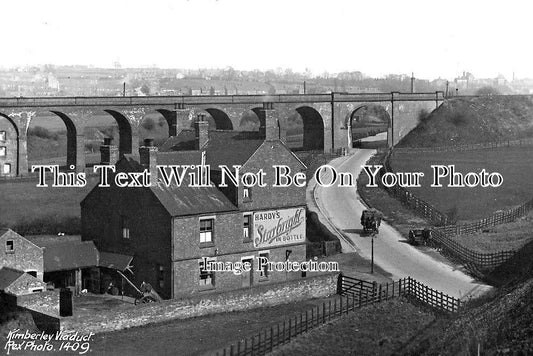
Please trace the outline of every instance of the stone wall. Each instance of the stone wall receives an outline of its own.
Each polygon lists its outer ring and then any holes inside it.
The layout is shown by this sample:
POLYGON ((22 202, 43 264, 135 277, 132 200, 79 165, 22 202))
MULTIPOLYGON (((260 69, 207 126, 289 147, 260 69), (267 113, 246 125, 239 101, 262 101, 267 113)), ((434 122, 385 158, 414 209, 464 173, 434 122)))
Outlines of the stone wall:
POLYGON ((327 297, 336 293, 337 274, 328 274, 295 281, 256 287, 249 289, 238 290, 219 294, 211 294, 207 296, 200 296, 185 300, 169 300, 158 303, 133 306, 126 310, 122 309, 108 312, 104 315, 95 315, 80 320, 61 318, 61 330, 67 330, 99 333, 175 319, 183 319, 216 313, 238 311, 260 307, 271 306, 313 298, 327 297))
POLYGON ((17 296, 17 306, 22 307, 26 309, 50 315, 57 316, 59 315, 59 290, 54 290, 52 291, 48 291, 17 296))

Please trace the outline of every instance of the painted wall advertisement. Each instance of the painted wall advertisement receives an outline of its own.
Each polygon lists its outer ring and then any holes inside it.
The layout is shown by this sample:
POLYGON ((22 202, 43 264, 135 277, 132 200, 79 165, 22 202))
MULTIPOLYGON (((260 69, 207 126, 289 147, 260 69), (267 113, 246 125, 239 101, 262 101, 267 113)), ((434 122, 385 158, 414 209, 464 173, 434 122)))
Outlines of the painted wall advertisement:
POLYGON ((253 218, 254 246, 257 248, 264 248, 304 242, 306 229, 305 218, 305 208, 294 208, 290 209, 263 211, 254 213, 253 218))

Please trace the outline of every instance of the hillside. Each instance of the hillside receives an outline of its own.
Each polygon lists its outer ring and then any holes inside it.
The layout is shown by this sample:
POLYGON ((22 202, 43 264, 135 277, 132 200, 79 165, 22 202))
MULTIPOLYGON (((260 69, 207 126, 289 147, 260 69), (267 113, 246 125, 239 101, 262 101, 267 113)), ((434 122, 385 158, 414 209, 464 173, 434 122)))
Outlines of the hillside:
POLYGON ((533 252, 533 242, 530 242, 511 259, 497 268, 488 278, 493 284, 502 286, 491 294, 478 300, 474 300, 466 311, 460 314, 450 322, 442 321, 434 324, 407 346, 403 354, 430 355, 436 354, 447 355, 475 355, 479 351, 484 355, 502 354, 521 355, 533 355, 533 260, 530 256, 533 252))
POLYGON ((533 137, 533 98, 529 96, 482 96, 469 98, 455 98, 446 101, 437 109, 428 115, 420 114, 419 125, 408 134, 398 143, 397 147, 430 147, 451 146, 507 140, 529 137, 533 137))

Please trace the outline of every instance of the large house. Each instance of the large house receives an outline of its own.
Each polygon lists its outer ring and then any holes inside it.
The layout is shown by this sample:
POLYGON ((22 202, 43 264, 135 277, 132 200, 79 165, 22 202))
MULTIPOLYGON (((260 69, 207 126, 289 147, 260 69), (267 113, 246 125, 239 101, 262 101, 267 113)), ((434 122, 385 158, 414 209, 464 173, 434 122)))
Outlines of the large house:
MULTIPOLYGON (((138 286, 143 282, 149 283, 164 298, 175 298, 204 293, 236 289, 302 277, 301 273, 258 269, 258 257, 266 257, 270 262, 304 261, 306 257, 305 212, 305 186, 274 187, 273 165, 287 165, 293 173, 303 171, 306 167, 279 139, 279 127, 276 119, 267 112, 265 127, 259 132, 245 132, 208 130, 208 122, 197 121, 192 129, 182 130, 178 135, 170 138, 159 150, 148 141, 139 150, 139 156, 125 155, 116 162, 116 172, 141 172, 146 169, 152 175, 151 186, 126 188, 118 187, 111 178, 109 187, 96 186, 81 202, 82 240, 92 240, 101 253, 132 257, 131 266, 116 268, 100 268, 100 279, 110 281, 127 293, 134 293, 128 284, 138 286), (201 165, 204 151, 206 164, 211 167, 210 176, 212 186, 190 187, 191 179, 187 174, 181 184, 165 184, 156 166, 165 165, 201 165), (233 171, 234 166, 241 166, 239 174, 264 172, 264 186, 247 187, 230 183, 225 187, 219 187, 224 175, 219 165, 225 165, 233 171), (239 274, 230 271, 214 272, 205 266, 215 262, 221 265, 249 262, 253 270, 239 274)), ((102 153, 117 151, 108 146, 102 153)), ((109 156, 102 159, 109 162, 109 156)))

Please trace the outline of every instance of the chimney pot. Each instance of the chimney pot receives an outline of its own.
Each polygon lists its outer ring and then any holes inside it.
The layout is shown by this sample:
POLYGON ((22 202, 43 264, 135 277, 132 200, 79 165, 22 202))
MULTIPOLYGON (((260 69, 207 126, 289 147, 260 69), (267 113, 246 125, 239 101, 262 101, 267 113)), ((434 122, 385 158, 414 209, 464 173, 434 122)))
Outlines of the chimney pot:
POLYGON ((118 161, 119 157, 119 150, 117 146, 116 145, 112 145, 112 138, 104 138, 104 142, 103 143, 100 147, 101 159, 101 164, 104 164, 113 165, 118 161))
POLYGON ((209 125, 208 121, 204 121, 200 116, 205 117, 204 115, 199 114, 198 117, 198 121, 194 123, 196 141, 195 148, 198 150, 205 146, 205 145, 209 139, 209 125))
MULTIPOLYGON (((266 141, 280 140, 280 129, 277 117, 276 116, 275 110, 272 109, 272 105, 264 105, 264 108, 262 109, 265 121, 265 125, 264 132, 266 141), (265 108, 270 107, 270 110, 265 108)), ((260 132, 263 132, 262 128, 260 128, 260 132)), ((268 102, 263 104, 269 104, 268 102)))
POLYGON ((153 145, 153 139, 144 139, 144 146, 139 147, 139 153, 140 163, 146 170, 147 168, 150 175, 150 180, 152 185, 157 185, 158 178, 157 163, 157 158, 158 148, 153 145))

